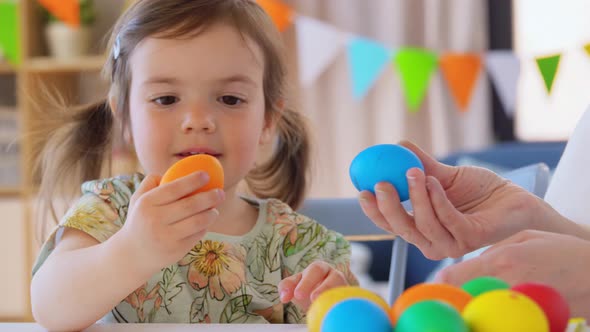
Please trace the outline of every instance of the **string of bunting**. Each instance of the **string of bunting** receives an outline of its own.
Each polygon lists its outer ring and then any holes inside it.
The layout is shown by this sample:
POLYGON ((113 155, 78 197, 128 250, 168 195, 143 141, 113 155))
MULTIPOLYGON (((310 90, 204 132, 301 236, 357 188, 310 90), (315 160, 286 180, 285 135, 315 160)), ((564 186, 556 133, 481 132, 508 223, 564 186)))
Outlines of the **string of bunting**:
MULTIPOLYGON (((294 9, 280 0, 256 0, 269 14, 281 32, 294 25, 296 32, 300 83, 304 86, 312 85, 344 49, 347 55, 353 95, 356 100, 362 100, 386 68, 390 66, 398 73, 405 99, 410 111, 417 112, 426 94, 432 74, 439 69, 459 110, 464 111, 468 110, 475 85, 485 68, 493 83, 507 113, 513 114, 516 102, 516 89, 520 71, 521 61, 512 51, 505 50, 474 53, 435 52, 426 48, 403 47, 392 49, 376 41, 347 32, 342 31, 329 24, 313 18, 297 14, 294 9)), ((549 96, 556 80, 562 58, 564 52, 534 57, 544 88, 549 96)), ((590 57, 590 43, 583 46, 583 50, 590 57)))
MULTIPOLYGON (((398 74, 407 105, 410 111, 417 112, 426 94, 432 75, 439 69, 458 108, 462 111, 468 110, 475 85, 485 67, 507 112, 513 113, 516 101, 516 87, 520 70, 520 59, 511 51, 488 51, 483 54, 471 53, 435 52, 426 48, 403 47, 392 49, 376 41, 340 30, 329 24, 313 18, 297 14, 294 9, 280 0, 256 0, 269 14, 281 32, 294 25, 296 30, 299 65, 299 78, 302 86, 312 85, 344 49, 347 53, 349 70, 351 75, 352 93, 356 100, 362 100, 387 67, 392 67, 398 74)), ((17 13, 17 0, 0 0, 0 55, 13 64, 19 64, 19 35, 17 13)), ((41 5, 57 18, 73 26, 80 26, 79 0, 37 0, 41 5)), ((559 69, 563 53, 557 53, 534 58, 547 94, 551 94, 559 69)), ((590 43, 583 46, 583 50, 590 57, 590 43)))

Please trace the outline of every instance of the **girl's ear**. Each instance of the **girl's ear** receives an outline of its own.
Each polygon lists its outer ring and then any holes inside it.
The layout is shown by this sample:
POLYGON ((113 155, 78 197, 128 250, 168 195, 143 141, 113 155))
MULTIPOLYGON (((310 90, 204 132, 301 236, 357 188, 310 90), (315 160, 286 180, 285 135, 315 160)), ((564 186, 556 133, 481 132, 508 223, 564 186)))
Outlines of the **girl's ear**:
POLYGON ((262 145, 272 142, 274 137, 275 137, 277 124, 280 118, 280 114, 284 111, 284 100, 279 100, 274 107, 276 109, 268 115, 265 115, 265 122, 260 138, 259 143, 262 145))
POLYGON ((116 105, 117 107, 117 102, 115 98, 111 96, 108 97, 108 101, 109 107, 110 109, 113 114, 117 114, 116 105))

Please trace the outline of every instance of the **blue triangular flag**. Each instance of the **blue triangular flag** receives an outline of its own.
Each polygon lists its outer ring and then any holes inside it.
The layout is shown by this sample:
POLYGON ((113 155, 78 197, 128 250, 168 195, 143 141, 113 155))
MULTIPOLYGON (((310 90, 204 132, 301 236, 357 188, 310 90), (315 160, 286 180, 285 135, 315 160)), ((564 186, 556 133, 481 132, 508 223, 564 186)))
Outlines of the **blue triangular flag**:
POLYGON ((374 41, 362 38, 354 38, 348 46, 349 64, 352 77, 353 91, 353 96, 358 100, 363 98, 382 72, 388 66, 392 56, 391 51, 380 44, 374 41))

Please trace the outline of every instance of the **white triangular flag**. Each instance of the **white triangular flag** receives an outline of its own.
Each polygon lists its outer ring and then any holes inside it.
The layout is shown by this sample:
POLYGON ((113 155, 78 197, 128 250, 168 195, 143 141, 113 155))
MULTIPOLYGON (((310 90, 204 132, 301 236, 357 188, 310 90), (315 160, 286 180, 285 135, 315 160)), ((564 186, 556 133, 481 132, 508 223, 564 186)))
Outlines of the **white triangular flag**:
POLYGON ((486 56, 486 66, 507 115, 511 116, 515 113, 516 101, 517 85, 520 73, 520 61, 513 51, 490 51, 486 56))
POLYGON ((337 29, 332 26, 309 17, 302 16, 298 15, 295 20, 298 58, 299 64, 299 76, 301 83, 305 86, 312 84, 318 77, 334 60, 337 55, 345 46, 351 35, 337 29))

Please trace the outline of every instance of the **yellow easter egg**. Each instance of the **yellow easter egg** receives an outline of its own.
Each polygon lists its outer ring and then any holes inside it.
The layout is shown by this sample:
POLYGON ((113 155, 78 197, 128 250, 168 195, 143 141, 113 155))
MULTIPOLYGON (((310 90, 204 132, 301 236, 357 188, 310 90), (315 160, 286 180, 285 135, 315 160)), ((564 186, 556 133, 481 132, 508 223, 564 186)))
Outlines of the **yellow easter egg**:
POLYGON ((336 304, 344 300, 353 298, 358 299, 365 299, 375 303, 387 313, 389 309, 389 306, 385 300, 378 295, 368 290, 359 287, 351 286, 344 286, 330 289, 320 294, 311 305, 307 313, 307 326, 309 332, 320 332, 323 319, 330 309, 336 304))
POLYGON ((525 295, 511 290, 502 289, 487 292, 473 299, 464 309, 462 315, 469 327, 471 332, 518 332, 522 331, 531 332, 549 332, 549 323, 542 309, 531 299, 525 295))

